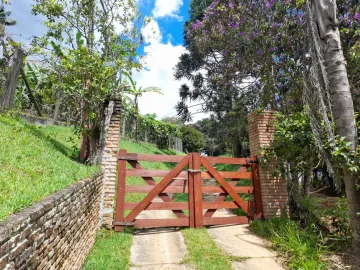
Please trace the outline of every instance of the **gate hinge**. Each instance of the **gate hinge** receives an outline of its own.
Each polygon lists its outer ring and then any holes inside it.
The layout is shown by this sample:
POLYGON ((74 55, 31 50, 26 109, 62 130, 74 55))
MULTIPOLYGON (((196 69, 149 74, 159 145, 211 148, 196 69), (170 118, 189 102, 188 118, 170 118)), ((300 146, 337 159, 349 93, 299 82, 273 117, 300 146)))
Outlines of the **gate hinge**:
POLYGON ((123 221, 119 222, 120 221, 114 221, 113 224, 115 226, 133 226, 136 224, 133 222, 127 222, 123 221))
POLYGON ((193 173, 201 173, 201 170, 196 170, 188 169, 188 172, 193 173))

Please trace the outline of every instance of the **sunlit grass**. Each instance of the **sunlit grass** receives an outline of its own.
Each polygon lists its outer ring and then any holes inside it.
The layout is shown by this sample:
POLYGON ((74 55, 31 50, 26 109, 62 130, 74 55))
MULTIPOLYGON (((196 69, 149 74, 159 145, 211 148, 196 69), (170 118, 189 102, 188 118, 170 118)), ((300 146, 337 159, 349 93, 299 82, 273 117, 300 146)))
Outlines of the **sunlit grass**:
POLYGON ((72 128, 68 127, 54 126, 47 126, 45 127, 32 125, 27 123, 22 120, 0 115, 0 219, 4 219, 7 216, 40 200, 46 196, 66 187, 78 180, 88 177, 100 168, 96 167, 87 166, 76 161, 74 158, 78 152, 79 140, 74 134, 72 128))

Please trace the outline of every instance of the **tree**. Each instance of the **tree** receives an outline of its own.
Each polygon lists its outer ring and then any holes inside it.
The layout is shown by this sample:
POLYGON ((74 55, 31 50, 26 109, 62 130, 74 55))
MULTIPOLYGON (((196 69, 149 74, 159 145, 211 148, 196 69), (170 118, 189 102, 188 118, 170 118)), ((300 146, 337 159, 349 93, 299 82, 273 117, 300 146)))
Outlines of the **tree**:
POLYGON ((136 140, 138 140, 139 122, 139 117, 140 115, 138 101, 141 96, 145 93, 149 93, 151 92, 163 95, 160 88, 151 86, 152 87, 141 88, 143 87, 137 87, 136 82, 134 81, 129 73, 124 72, 124 74, 130 82, 130 86, 129 87, 125 87, 124 93, 132 95, 134 98, 133 102, 134 106, 134 111, 136 126, 135 132, 135 136, 136 140))
POLYGON ((104 109, 110 96, 118 96, 122 89, 121 73, 135 68, 139 69, 142 65, 132 60, 136 53, 136 48, 140 41, 140 34, 138 30, 139 18, 134 1, 102 0, 56 0, 52 1, 42 0, 36 0, 32 10, 35 15, 42 14, 46 19, 44 23, 49 31, 42 37, 35 37, 33 42, 34 48, 32 53, 40 53, 43 58, 43 63, 47 66, 49 77, 53 83, 53 90, 62 92, 66 96, 67 108, 71 114, 70 119, 77 127, 82 137, 80 160, 96 163, 100 162, 99 144, 104 115, 104 109))
MULTIPOLYGON (((319 95, 312 93, 307 94, 316 97, 319 101, 320 110, 330 112, 333 117, 329 119, 329 115, 322 113, 319 120, 312 114, 313 127, 320 120, 326 123, 334 120, 335 126, 335 134, 344 138, 348 144, 350 153, 356 153, 358 142, 356 123, 352 97, 346 67, 346 61, 343 53, 338 24, 336 1, 322 0, 311 1, 307 0, 306 3, 308 15, 308 24, 309 34, 312 38, 312 46, 311 55, 315 68, 313 79, 314 79, 317 86, 321 88, 322 93, 319 95), (327 95, 329 95, 331 100, 331 108, 326 101, 327 95)), ((343 176, 348 204, 349 213, 353 235, 353 245, 355 254, 359 254, 360 250, 360 215, 358 214, 360 209, 360 192, 357 187, 357 182, 358 176, 351 171, 351 167, 343 166, 343 176)), ((332 136, 330 127, 328 127, 328 137, 332 136)))
POLYGON ((188 125, 186 125, 181 127, 182 140, 183 144, 183 148, 187 153, 192 152, 200 152, 202 149, 204 145, 204 137, 202 133, 196 129, 188 125))

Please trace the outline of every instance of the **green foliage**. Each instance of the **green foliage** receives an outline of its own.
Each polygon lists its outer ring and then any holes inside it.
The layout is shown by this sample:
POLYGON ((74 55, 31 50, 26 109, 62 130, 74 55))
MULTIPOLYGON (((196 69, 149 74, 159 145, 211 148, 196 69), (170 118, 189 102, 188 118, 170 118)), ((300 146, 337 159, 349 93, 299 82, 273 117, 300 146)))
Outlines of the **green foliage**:
POLYGON ((341 198, 336 202, 336 206, 325 213, 329 217, 330 223, 330 232, 327 237, 327 241, 331 244, 333 249, 341 249, 345 247, 350 247, 352 238, 352 233, 348 211, 347 202, 346 198, 341 198))
POLYGON ((194 128, 190 126, 182 126, 181 128, 181 132, 182 136, 181 136, 183 144, 184 151, 188 152, 200 152, 204 146, 205 143, 204 136, 201 132, 194 128))
POLYGON ((91 167, 83 165, 72 159, 74 151, 78 151, 79 138, 74 136, 72 128, 68 127, 52 126, 48 126, 44 127, 31 125, 19 119, 10 117, 4 115, 0 115, 0 219, 1 219, 57 191, 66 187, 76 181, 87 177, 98 170, 98 167, 91 167))
POLYGON ((251 230, 263 237, 271 241, 276 250, 287 256, 289 269, 299 270, 297 269, 314 270, 328 269, 327 263, 322 260, 322 256, 326 253, 326 249, 323 244, 323 236, 318 232, 314 232, 313 228, 310 226, 304 229, 296 222, 284 217, 279 218, 273 218, 267 221, 258 220, 251 223, 251 230))
POLYGON ((304 112, 300 112, 287 115, 278 114, 275 124, 275 131, 273 139, 270 146, 263 149, 264 152, 263 161, 270 162, 276 158, 278 171, 289 177, 291 173, 288 166, 284 166, 285 161, 293 166, 290 169, 294 171, 302 171, 307 168, 314 166, 317 156, 316 149, 308 115, 304 112))

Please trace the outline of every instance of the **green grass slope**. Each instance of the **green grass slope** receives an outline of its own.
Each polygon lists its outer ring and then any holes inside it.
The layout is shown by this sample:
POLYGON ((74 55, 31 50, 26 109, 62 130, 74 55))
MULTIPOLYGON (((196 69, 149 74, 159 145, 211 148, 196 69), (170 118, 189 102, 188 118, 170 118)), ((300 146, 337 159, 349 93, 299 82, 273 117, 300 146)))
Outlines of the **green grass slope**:
POLYGON ((69 127, 51 126, 42 127, 29 124, 19 119, 0 115, 0 220, 11 214, 40 200, 46 196, 66 187, 76 181, 87 177, 99 169, 98 167, 91 167, 79 163, 70 157, 78 150, 75 146, 79 146, 79 139, 73 134, 73 130, 69 127))

